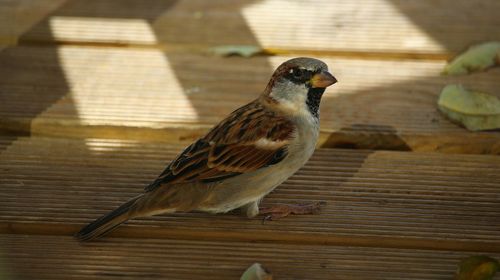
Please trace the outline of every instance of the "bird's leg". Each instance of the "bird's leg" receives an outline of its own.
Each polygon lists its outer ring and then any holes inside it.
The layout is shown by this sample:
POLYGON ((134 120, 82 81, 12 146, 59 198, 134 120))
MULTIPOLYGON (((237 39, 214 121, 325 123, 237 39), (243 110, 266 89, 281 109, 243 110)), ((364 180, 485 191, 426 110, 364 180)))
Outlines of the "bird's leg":
POLYGON ((309 214, 319 214, 321 206, 325 204, 324 202, 315 202, 315 203, 292 205, 293 204, 278 204, 268 207, 263 207, 259 209, 259 215, 265 215, 264 220, 274 220, 282 218, 292 214, 298 215, 309 214))
POLYGON ((251 202, 241 207, 240 208, 241 213, 245 215, 249 218, 252 218, 258 215, 259 213, 259 209, 258 205, 259 201, 253 201, 255 202, 251 202))

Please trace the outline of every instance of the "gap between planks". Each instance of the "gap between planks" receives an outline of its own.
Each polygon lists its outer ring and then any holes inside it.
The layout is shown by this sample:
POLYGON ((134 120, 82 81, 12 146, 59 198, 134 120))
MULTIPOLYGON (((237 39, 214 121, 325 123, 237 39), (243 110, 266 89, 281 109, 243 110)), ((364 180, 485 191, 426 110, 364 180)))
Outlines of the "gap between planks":
MULTIPOLYGON (((131 226, 123 225, 102 239, 125 238, 167 239, 207 241, 242 242, 284 244, 317 245, 357 247, 436 250, 477 252, 478 251, 496 253, 500 253, 500 243, 492 242, 480 242, 449 240, 436 240, 389 237, 369 237, 355 236, 349 237, 332 234, 324 234, 307 232, 282 234, 282 232, 242 231, 238 232, 233 231, 187 230, 171 229, 164 227, 131 226)), ((0 222, 0 234, 41 235, 71 236, 82 227, 78 225, 41 223, 35 224, 0 222)))
MULTIPOLYGON (((365 59, 366 60, 419 60, 442 61, 447 61, 453 58, 454 54, 448 53, 416 52, 363 50, 324 50, 304 49, 282 48, 269 47, 271 48, 262 47, 255 56, 316 56, 338 58, 365 59)), ((12 46, 43 47, 57 47, 66 46, 85 47, 108 48, 121 48, 135 50, 158 50, 163 52, 167 55, 173 53, 186 53, 208 55, 212 55, 211 48, 217 47, 217 45, 172 43, 166 44, 147 44, 119 42, 103 42, 81 41, 67 41, 63 40, 51 41, 33 40, 25 39, 12 46)))

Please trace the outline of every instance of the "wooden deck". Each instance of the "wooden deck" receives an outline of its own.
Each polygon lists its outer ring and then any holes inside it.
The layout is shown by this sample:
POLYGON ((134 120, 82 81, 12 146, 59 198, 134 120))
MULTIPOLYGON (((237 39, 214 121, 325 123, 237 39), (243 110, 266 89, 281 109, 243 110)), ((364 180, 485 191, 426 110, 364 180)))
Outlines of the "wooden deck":
POLYGON ((21 0, 0 2, 0 278, 13 279, 237 279, 249 265, 257 261, 270 268, 277 279, 451 279, 461 258, 480 253, 500 258, 500 131, 472 133, 446 120, 436 109, 437 96, 446 84, 457 83, 500 96, 500 68, 461 77, 443 77, 439 74, 448 59, 471 44, 500 39, 500 1, 436 0, 409 1, 401 0, 317 0, 307 3, 277 0, 214 1, 134 0, 112 1, 21 0), (287 58, 302 55, 313 56, 326 61, 340 82, 328 90, 321 106, 321 137, 318 150, 307 165, 265 199, 263 203, 326 201, 321 215, 292 217, 263 224, 260 219, 246 219, 236 215, 178 214, 133 220, 98 242, 80 244, 71 237, 80 227, 140 192, 187 143, 198 137, 228 113, 259 95, 274 68, 287 58), (228 44, 261 46, 268 55, 249 58, 217 57, 208 53, 208 48, 228 44))

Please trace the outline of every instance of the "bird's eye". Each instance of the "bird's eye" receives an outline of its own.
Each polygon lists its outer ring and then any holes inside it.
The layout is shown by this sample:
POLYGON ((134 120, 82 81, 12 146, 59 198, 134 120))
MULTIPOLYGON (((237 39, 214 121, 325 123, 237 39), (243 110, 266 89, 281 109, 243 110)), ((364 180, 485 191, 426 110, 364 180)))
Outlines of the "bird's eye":
POLYGON ((295 79, 302 79, 304 75, 305 71, 301 69, 297 68, 291 70, 291 73, 295 79))

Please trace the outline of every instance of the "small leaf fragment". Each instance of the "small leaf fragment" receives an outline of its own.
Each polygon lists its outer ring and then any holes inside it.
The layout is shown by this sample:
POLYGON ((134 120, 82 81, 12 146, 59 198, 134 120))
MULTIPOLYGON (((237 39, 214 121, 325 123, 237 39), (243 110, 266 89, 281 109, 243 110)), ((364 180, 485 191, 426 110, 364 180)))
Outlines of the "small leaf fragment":
POLYGON ((224 46, 219 46, 210 48, 210 52, 216 55, 225 57, 235 55, 245 57, 251 57, 263 53, 263 49, 261 47, 252 45, 222 45, 224 46))
POLYGON ((459 265, 455 280, 491 280, 500 268, 500 264, 496 259, 486 256, 472 256, 462 260, 459 265))
POLYGON ((453 121, 463 125, 468 129, 472 131, 500 129, 500 100, 495 96, 484 93, 471 91, 468 90, 459 85, 447 85, 441 92, 438 102, 438 106, 440 111, 453 121))
POLYGON ((240 279, 241 280, 271 280, 274 278, 273 277, 269 270, 268 270, 258 263, 255 263, 249 267, 243 274, 240 279))
POLYGON ((470 48, 451 61, 450 63, 446 65, 442 73, 445 75, 456 75, 465 74, 477 71, 482 71, 499 63, 500 57, 500 42, 489 42, 478 45, 470 47, 470 48))

